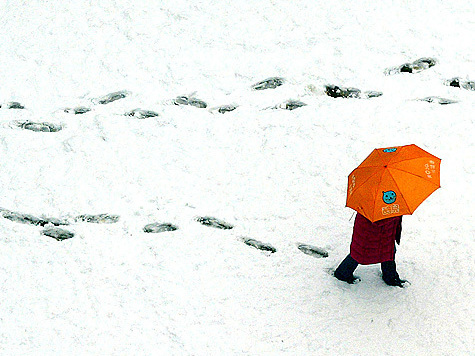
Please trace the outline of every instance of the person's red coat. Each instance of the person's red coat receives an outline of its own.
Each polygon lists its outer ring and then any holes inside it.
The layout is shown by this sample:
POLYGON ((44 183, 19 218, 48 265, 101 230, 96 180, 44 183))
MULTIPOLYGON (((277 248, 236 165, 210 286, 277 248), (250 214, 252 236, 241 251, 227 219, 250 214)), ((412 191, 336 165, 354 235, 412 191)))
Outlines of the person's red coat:
POLYGON ((374 264, 394 260, 395 254, 395 242, 399 243, 401 231, 402 216, 389 218, 377 221, 373 223, 361 214, 357 214, 355 220, 351 245, 350 248, 350 256, 360 264, 374 264))

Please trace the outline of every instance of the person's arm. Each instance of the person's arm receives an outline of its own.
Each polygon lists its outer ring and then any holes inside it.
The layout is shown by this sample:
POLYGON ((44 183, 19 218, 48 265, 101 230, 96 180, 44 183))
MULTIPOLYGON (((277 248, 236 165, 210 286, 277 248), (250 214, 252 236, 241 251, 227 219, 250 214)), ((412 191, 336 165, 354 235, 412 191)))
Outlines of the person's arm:
POLYGON ((402 229, 402 217, 400 217, 399 223, 396 229, 396 233, 395 240, 398 245, 400 244, 401 235, 402 229))

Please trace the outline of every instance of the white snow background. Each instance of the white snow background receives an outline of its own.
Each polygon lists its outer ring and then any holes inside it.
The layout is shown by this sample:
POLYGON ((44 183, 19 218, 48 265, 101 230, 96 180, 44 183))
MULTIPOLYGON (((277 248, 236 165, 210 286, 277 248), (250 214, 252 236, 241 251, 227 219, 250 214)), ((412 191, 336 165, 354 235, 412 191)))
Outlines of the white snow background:
POLYGON ((34 215, 68 218, 81 214, 120 214, 118 224, 73 223, 65 228, 77 235, 61 242, 40 234, 41 227, 0 219, 0 354, 7 355, 474 355, 474 124, 475 92, 443 85, 445 80, 456 77, 475 81, 475 6, 471 1, 314 1, 261 0, 257 1, 2 0, 0 6, 0 102, 19 101, 25 110, 0 109, 0 208, 34 215), (442 159, 442 186, 410 216, 403 219, 403 236, 396 258, 399 274, 412 283, 405 289, 386 286, 380 278, 380 265, 360 266, 356 273, 363 281, 349 286, 328 274, 349 252, 354 212, 345 206, 347 175, 375 148, 414 143, 442 159), (369 99, 335 99, 324 94, 325 83, 384 92, 382 97, 369 99), (420 73, 386 76, 384 70, 423 57, 437 58, 437 65, 420 73), (63 124, 60 132, 34 132, 11 126, 14 120, 63 124), (207 214, 234 224, 233 230, 220 230, 198 224, 194 219, 207 214), (180 228, 176 231, 148 235, 141 229, 151 222, 171 222, 180 228), (93 105, 91 99, 119 90, 129 90, 130 96, 106 105, 93 105), (192 95, 209 103, 206 109, 171 104, 177 95, 192 95), (277 88, 254 92, 250 86, 271 76, 284 77, 285 84, 277 88), (244 236, 272 244, 278 251, 272 255, 246 245, 239 239, 244 236), (314 258, 296 249, 299 242, 327 249, 329 258, 314 258), (156 110, 161 116, 142 120, 122 115, 133 108, 156 110), (293 111, 266 109, 292 98, 308 104, 293 111), (458 100, 457 104, 441 105, 417 100, 431 95, 458 100), (91 106, 91 112, 81 115, 66 114, 62 109, 80 105, 91 106), (209 109, 228 103, 239 107, 225 115, 209 109))

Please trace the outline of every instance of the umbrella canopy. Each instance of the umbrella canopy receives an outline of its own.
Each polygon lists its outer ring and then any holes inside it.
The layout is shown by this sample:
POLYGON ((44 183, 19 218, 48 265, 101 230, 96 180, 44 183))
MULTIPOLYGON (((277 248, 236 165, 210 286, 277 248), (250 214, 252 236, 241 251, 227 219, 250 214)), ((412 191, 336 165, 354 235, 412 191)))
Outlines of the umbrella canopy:
POLYGON ((440 187, 440 159, 413 144, 410 145, 376 149, 349 175, 346 206, 350 207, 373 222, 391 217, 412 214, 419 205, 431 194, 440 187))

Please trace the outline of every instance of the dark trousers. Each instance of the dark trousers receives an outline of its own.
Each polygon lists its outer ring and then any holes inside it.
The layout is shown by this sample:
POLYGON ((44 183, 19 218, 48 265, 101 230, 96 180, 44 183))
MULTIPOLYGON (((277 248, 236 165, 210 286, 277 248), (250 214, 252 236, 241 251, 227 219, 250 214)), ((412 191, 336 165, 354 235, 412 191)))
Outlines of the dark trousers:
MULTIPOLYGON (((348 281, 354 279, 353 273, 358 266, 358 262, 352 258, 350 253, 340 264, 335 271, 335 276, 339 279, 348 281)), ((381 268, 384 280, 400 279, 396 270, 396 264, 394 260, 390 261, 386 261, 381 263, 381 268)))

